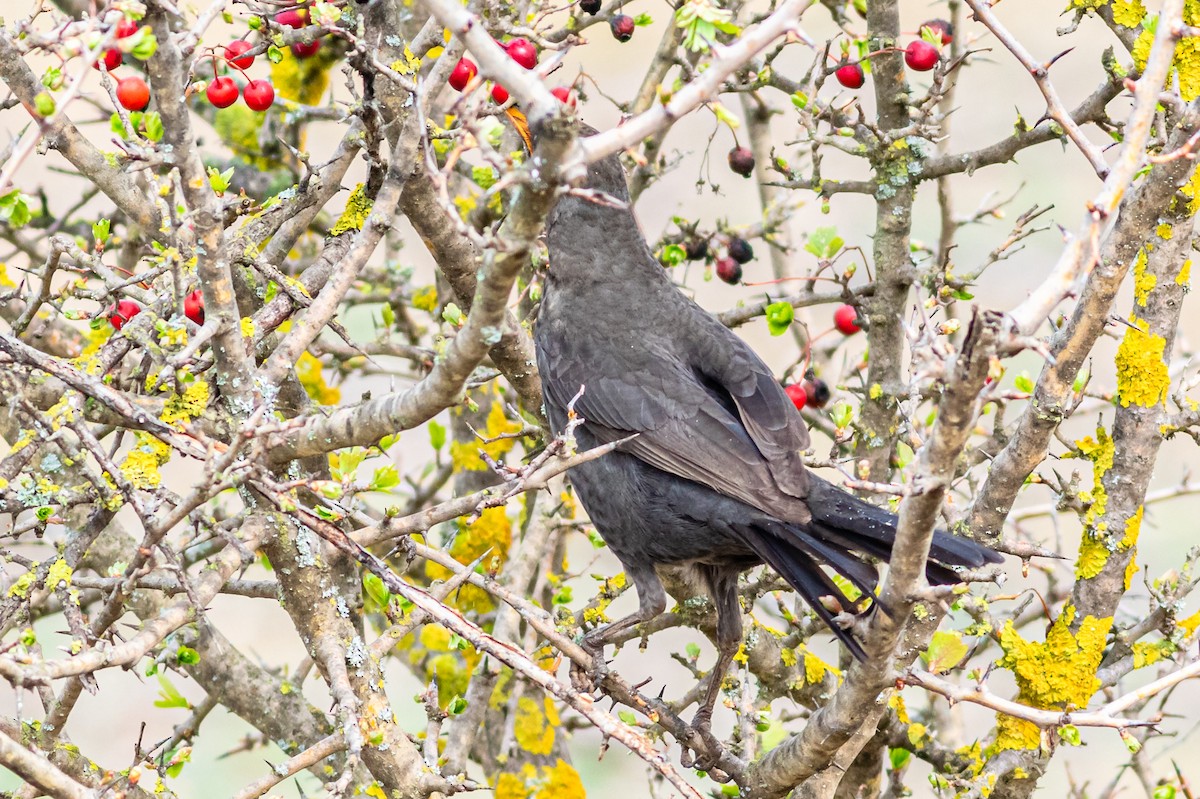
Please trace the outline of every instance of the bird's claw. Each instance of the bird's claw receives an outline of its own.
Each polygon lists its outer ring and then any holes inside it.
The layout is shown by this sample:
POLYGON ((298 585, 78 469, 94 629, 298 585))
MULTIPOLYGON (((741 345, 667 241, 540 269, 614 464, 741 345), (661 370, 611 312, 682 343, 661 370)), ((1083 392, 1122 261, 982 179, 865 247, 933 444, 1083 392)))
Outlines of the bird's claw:
POLYGON ((711 719, 710 714, 701 709, 693 720, 691 725, 694 735, 699 737, 703 745, 703 752, 684 743, 681 764, 686 768, 694 768, 698 770, 707 772, 708 776, 718 782, 727 782, 731 778, 724 772, 715 768, 716 764, 720 759, 723 749, 722 743, 711 733, 711 719))
POLYGON ((570 676, 572 685, 575 690, 582 693, 590 694, 594 693, 607 674, 607 665, 604 660, 602 647, 596 647, 585 641, 580 646, 591 656, 591 668, 586 668, 573 661, 571 665, 570 676))

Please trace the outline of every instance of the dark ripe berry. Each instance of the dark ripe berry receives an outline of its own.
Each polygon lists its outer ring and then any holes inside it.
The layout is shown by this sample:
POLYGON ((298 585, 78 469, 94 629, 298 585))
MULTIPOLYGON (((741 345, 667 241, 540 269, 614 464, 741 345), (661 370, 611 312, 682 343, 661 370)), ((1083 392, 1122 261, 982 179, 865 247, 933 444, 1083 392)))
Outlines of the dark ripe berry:
POLYGON ((601 0, 579 0, 579 8, 586 13, 593 16, 599 12, 602 4, 601 0))
POLYGON ((502 105, 509 100, 509 94, 505 88, 495 83, 491 91, 491 96, 494 102, 499 105, 502 105))
POLYGON ((735 147, 729 151, 728 158, 728 162, 732 171, 745 177, 750 177, 753 172, 755 164, 755 160, 750 150, 744 147, 735 147))
POLYGON ((754 259, 753 250, 750 244, 745 240, 734 236, 730 241, 727 248, 728 255, 740 264, 745 264, 754 259))
POLYGON ((459 60, 449 77, 448 82, 451 87, 458 91, 463 91, 468 84, 478 73, 477 65, 469 59, 464 57, 459 60))
POLYGON ((569 109, 574 110, 577 104, 576 96, 568 87, 560 87, 551 88, 551 94, 569 109))
POLYGON ((708 240, 703 238, 688 239, 684 245, 686 256, 689 261, 696 261, 705 259, 708 254, 708 240))
POLYGON ((610 20, 610 26, 613 36, 619 41, 624 42, 630 40, 634 32, 636 25, 634 20, 631 16, 624 14, 616 14, 610 20))
POLYGON ((722 257, 717 260, 716 265, 716 275, 723 281, 732 285, 739 283, 742 277, 742 269, 740 263, 729 257, 722 257))
POLYGON ((317 53, 321 46, 320 41, 315 41, 308 43, 295 43, 291 45, 291 51, 297 58, 302 59, 309 58, 317 53))
POLYGON ((130 20, 122 20, 116 27, 115 36, 119 39, 127 38, 137 33, 139 29, 139 25, 136 21, 130 20))
POLYGON ((861 327, 858 322, 858 311, 853 305, 841 305, 834 311, 834 324, 837 330, 845 335, 849 336, 861 331, 861 327))
POLYGON ((275 97, 275 92, 271 83, 267 80, 257 79, 249 82, 243 90, 243 98, 247 106, 254 111, 265 111, 272 105, 275 97))
POLYGON ((860 64, 856 63, 849 63, 841 66, 836 70, 835 75, 838 82, 843 86, 850 89, 857 89, 862 87, 865 82, 865 74, 860 64))
POLYGON ((538 53, 536 47, 526 39, 522 38, 516 38, 511 40, 505 45, 505 49, 511 59, 526 69, 532 69, 537 65, 538 57, 538 53))
POLYGON ((296 10, 294 9, 282 12, 275 17, 275 20, 278 24, 296 29, 304 28, 307 24, 307 10, 296 10))
POLYGON ((100 70, 101 61, 110 73, 123 63, 122 53, 119 49, 113 48, 106 50, 102 57, 93 64, 94 68, 100 70))
POLYGON ((109 321, 116 330, 121 330, 123 326, 135 316, 141 312, 140 304, 132 300, 125 299, 118 302, 114 308, 110 309, 109 321))
POLYGON ((930 71, 938 62, 940 55, 936 47, 926 41, 918 39, 910 43, 905 50, 905 62, 912 69, 916 71, 930 71))
POLYGON ((819 409, 825 407, 831 398, 831 391, 827 383, 823 380, 819 378, 807 379, 802 384, 808 399, 808 403, 813 407, 819 409))
POLYGON ((243 70, 249 68, 254 62, 254 56, 244 56, 243 54, 252 49, 252 45, 248 41, 242 40, 235 40, 225 47, 224 54, 229 63, 238 68, 243 70))
POLYGON ((140 111, 148 107, 150 96, 150 89, 145 80, 137 76, 122 78, 118 83, 116 89, 116 96, 122 107, 130 111, 140 111))
POLYGON ((953 27, 952 23, 944 19, 932 19, 922 24, 921 29, 928 28, 940 36, 941 45, 949 45, 953 40, 953 27))
POLYGON ((203 295, 200 289, 197 289, 187 295, 184 301, 184 313, 187 318, 198 325, 203 325, 205 319, 204 302, 203 295))
POLYGON ((223 76, 214 79, 206 89, 206 96, 210 103, 218 108, 225 108, 231 106, 238 98, 238 87, 231 78, 223 76))
POLYGON ((785 386, 785 392, 798 411, 803 409, 808 402, 809 399, 805 388, 800 383, 793 383, 785 386))

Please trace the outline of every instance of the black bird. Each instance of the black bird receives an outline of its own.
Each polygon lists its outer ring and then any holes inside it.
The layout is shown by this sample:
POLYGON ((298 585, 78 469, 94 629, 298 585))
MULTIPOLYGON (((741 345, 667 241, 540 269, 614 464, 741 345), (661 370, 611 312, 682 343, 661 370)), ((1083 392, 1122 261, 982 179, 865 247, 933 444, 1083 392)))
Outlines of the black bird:
MULTIPOLYGON (((581 450, 637 435, 614 451, 573 469, 569 475, 591 520, 638 590, 638 611, 586 635, 582 644, 596 655, 617 634, 664 612, 667 598, 655 566, 669 564, 688 566, 716 603, 719 656, 694 724, 706 732, 723 677, 742 638, 742 617, 736 588, 740 572, 766 562, 797 591, 857 659, 866 657, 860 644, 820 599, 829 596, 847 608, 854 607, 821 567, 825 564, 867 595, 877 584, 877 572, 860 554, 888 560, 896 532, 897 516, 847 493, 806 470, 799 455, 811 442, 805 423, 769 369, 745 342, 678 290, 650 252, 631 209, 625 175, 616 155, 589 165, 585 187, 609 195, 616 203, 574 193, 561 196, 546 222, 549 267, 534 334, 547 414, 556 435, 566 427, 569 402, 583 421, 574 432, 581 450)), ((939 531, 934 536, 925 576, 934 585, 960 582, 951 566, 977 567, 1002 560, 997 553, 972 541, 939 531)))

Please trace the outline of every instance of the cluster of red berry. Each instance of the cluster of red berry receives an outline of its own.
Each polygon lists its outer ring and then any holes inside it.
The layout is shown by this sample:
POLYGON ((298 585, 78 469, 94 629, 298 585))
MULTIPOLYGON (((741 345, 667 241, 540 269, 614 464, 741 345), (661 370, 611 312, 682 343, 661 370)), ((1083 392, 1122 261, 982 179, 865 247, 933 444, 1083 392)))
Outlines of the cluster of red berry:
MULTIPOLYGON (((831 396, 831 392, 827 383, 816 376, 811 369, 806 372, 804 380, 786 385, 785 392, 799 411, 808 405, 816 408, 825 407, 831 396)), ((845 336, 849 336, 861 331, 857 307, 848 304, 844 304, 836 308, 833 316, 834 328, 845 336)))
MULTIPOLYGON (((305 8, 283 11, 275 17, 275 23, 294 29, 302 29, 308 25, 309 11, 305 8)), ((298 42, 291 45, 291 52, 298 58, 302 59, 311 57, 319 51, 321 44, 319 40, 315 40, 309 43, 298 42)))
MULTIPOLYGON (((921 72, 932 70, 941 58, 939 48, 929 39, 940 39, 941 45, 949 45, 953 39, 953 27, 950 22, 940 19, 935 19, 926 22, 921 26, 922 36, 909 44, 904 51, 905 61, 909 68, 921 72)), ((840 65, 834 72, 836 80, 843 86, 850 89, 859 89, 865 84, 865 74, 860 62, 847 62, 840 65)))
MULTIPOLYGON (((132 111, 142 111, 149 105, 150 89, 145 80, 138 75, 118 79, 116 90, 117 101, 126 109, 132 111)), ((92 65, 98 70, 102 67, 110 73, 123 63, 123 52, 118 48, 114 47, 106 50, 102 57, 92 65)), ((125 19, 116 26, 115 34, 117 39, 129 38, 138 32, 139 26, 136 21, 125 19)))
MULTIPOLYGON (((500 45, 514 62, 528 70, 533 70, 538 64, 538 52, 535 46, 525 38, 518 37, 500 45)), ((462 92, 478 74, 478 66, 470 59, 464 56, 457 63, 448 80, 449 85, 457 91, 462 92)), ((551 90, 551 94, 568 107, 574 109, 576 105, 576 97, 568 87, 556 87, 551 90)), ((490 94, 494 102, 501 105, 508 101, 510 95, 502 85, 494 84, 490 94)))
POLYGON ((747 241, 738 237, 732 237, 729 242, 726 249, 726 255, 718 258, 715 265, 716 275, 723 281, 732 285, 741 281, 743 272, 742 267, 754 258, 753 249, 747 241))
MULTIPOLYGON (((240 93, 249 108, 255 111, 265 111, 273 104, 275 96, 274 88, 269 81, 261 79, 249 80, 241 90, 231 77, 216 75, 216 64, 218 56, 214 55, 214 79, 210 82, 205 91, 208 101, 217 108, 225 108, 231 106, 237 100, 240 93)), ((256 57, 247 54, 254 46, 244 40, 236 40, 225 46, 222 58, 227 64, 243 72, 254 63, 256 57)))
MULTIPOLYGON (((123 299, 108 309, 108 321, 117 330, 121 330, 124 325, 141 312, 141 307, 135 300, 123 299)), ((203 325, 205 318, 204 301, 201 289, 197 289, 187 295, 184 301, 184 313, 187 318, 198 325, 203 325)))

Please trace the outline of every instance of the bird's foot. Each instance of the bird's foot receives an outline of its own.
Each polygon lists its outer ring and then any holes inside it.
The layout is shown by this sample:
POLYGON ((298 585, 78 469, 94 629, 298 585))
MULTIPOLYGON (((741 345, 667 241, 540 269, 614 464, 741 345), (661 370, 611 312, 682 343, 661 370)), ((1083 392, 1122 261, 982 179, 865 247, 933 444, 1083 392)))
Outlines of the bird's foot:
POLYGON ((683 742, 683 753, 680 761, 684 767, 705 771, 711 779, 721 783, 728 782, 731 777, 716 767, 724 751, 723 744, 711 733, 711 710, 702 707, 697 713, 691 724, 693 741, 683 742), (695 737, 699 737, 700 747, 694 744, 695 737))
POLYGON ((581 646, 591 658, 591 668, 586 668, 573 660, 571 664, 570 675, 573 688, 582 693, 593 694, 607 673, 607 665, 603 658, 603 647, 590 644, 586 639, 581 642, 581 646))

